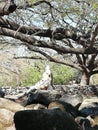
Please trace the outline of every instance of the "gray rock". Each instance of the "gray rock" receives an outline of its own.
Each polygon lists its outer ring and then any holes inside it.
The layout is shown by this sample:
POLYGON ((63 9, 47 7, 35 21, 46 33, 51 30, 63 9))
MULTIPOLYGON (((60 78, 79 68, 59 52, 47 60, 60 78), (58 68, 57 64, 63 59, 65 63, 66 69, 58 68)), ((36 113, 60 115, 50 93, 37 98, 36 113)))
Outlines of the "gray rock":
POLYGON ((47 90, 36 90, 33 94, 33 92, 28 94, 28 99, 26 103, 25 105, 24 103, 24 106, 36 103, 44 104, 42 105, 48 106, 51 101, 52 103, 52 101, 60 98, 60 94, 56 91, 55 90, 51 91, 47 90))
POLYGON ((74 106, 78 105, 78 104, 82 103, 83 99, 83 97, 82 96, 77 94, 76 95, 72 95, 64 94, 66 95, 62 95, 64 96, 62 97, 58 100, 64 101, 73 105, 74 106))

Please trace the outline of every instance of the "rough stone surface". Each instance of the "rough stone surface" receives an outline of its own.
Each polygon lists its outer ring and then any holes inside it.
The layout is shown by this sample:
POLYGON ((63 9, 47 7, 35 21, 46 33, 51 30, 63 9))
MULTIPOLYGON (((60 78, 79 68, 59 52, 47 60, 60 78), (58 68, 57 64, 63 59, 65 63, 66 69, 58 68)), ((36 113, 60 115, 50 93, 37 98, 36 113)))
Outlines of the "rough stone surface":
POLYGON ((62 96, 59 100, 64 101, 73 105, 73 106, 77 106, 78 104, 82 103, 83 99, 83 97, 82 96, 77 94, 76 95, 72 95, 66 94, 62 96))
POLYGON ((14 123, 12 126, 6 127, 6 129, 4 130, 16 130, 14 123))
MULTIPOLYGON (((68 85, 54 85, 54 90, 58 91, 59 93, 59 94, 63 95, 67 94, 72 95, 77 95, 75 94, 81 95, 81 94, 86 96, 87 97, 98 96, 98 85, 92 85, 88 86, 90 85, 84 86, 81 87, 79 84, 70 84, 68 85)), ((3 92, 7 95, 16 95, 20 93, 27 92, 29 89, 29 87, 17 87, 13 88, 9 87, 3 87, 1 88, 3 92)))
POLYGON ((4 126, 8 126, 12 125, 13 121, 13 117, 14 113, 8 110, 4 109, 0 109, 0 124, 1 122, 4 126))
POLYGON ((15 130, 15 128, 13 120, 14 113, 6 109, 0 109, 0 130, 15 130))
POLYGON ((3 108, 11 111, 14 112, 21 110, 24 110, 25 108, 19 104, 9 100, 8 99, 0 98, 0 109, 3 108))

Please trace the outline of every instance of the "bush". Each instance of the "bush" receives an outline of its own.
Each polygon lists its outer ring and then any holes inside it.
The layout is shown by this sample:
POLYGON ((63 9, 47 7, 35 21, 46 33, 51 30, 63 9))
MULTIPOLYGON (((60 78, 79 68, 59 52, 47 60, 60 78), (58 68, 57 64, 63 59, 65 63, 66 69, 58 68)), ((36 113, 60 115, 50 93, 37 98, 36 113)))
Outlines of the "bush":
MULTIPOLYGON (((40 62, 40 61, 38 62, 32 62, 33 65, 32 66, 30 65, 24 66, 26 65, 21 64, 22 67, 20 73, 17 75, 13 73, 10 73, 9 71, 9 75, 7 75, 3 74, 0 78, 1 78, 0 86, 10 86, 14 87, 19 86, 31 86, 38 82, 42 77, 42 75, 44 71, 45 66, 45 62, 40 62)), ((53 63, 49 63, 51 70, 51 71, 53 74, 53 84, 58 84, 58 85, 62 84, 66 84, 71 80, 74 78, 74 69, 71 68, 64 65, 53 63)))
POLYGON ((29 86, 33 85, 38 82, 41 78, 42 74, 41 70, 40 70, 36 67, 31 67, 33 68, 30 67, 28 68, 26 68, 21 75, 21 85, 24 86, 29 86))
POLYGON ((55 84, 59 84, 57 85, 62 84, 66 84, 71 80, 73 79, 74 75, 74 69, 73 69, 70 67, 63 65, 58 64, 54 64, 52 67, 52 69, 51 69, 53 73, 53 83, 55 84))

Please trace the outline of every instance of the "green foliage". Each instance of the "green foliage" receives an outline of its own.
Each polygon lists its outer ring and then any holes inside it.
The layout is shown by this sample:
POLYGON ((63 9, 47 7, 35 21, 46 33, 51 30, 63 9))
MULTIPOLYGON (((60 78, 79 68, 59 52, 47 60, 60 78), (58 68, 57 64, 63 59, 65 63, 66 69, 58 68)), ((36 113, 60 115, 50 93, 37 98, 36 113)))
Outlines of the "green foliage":
POLYGON ((54 64, 51 69, 53 73, 53 83, 56 84, 65 84, 69 82, 69 81, 73 79, 74 75, 74 70, 71 68, 67 66, 58 64, 54 64))
MULTIPOLYGON (((41 62, 35 62, 37 63, 33 63, 33 65, 23 67, 18 75, 14 74, 15 73, 10 73, 7 75, 4 74, 0 75, 0 86, 9 86, 13 87, 20 86, 31 86, 37 83, 42 77, 43 72, 44 72, 45 65, 44 61, 43 63, 41 62)), ((73 79, 74 75, 74 70, 71 68, 64 65, 62 65, 54 63, 49 63, 51 70, 51 71, 53 74, 53 83, 56 84, 65 84, 69 82, 69 81, 73 79)))
MULTIPOLYGON (((50 66, 51 66, 51 70, 53 74, 53 83, 56 84, 65 84, 69 82, 69 81, 73 79, 74 75, 74 70, 71 68, 64 65, 57 64, 53 63, 51 63, 50 66)), ((37 67, 29 67, 29 70, 28 68, 24 70, 23 74, 21 76, 21 80, 22 86, 28 86, 33 85, 39 81, 42 77, 43 71, 41 70, 44 70, 44 64, 42 65, 39 64, 37 67), (39 65, 40 67, 40 68, 38 67, 39 65)))
POLYGON ((98 7, 98 3, 93 3, 92 6, 92 7, 95 11, 98 7))
POLYGON ((28 1, 34 3, 38 1, 39 0, 30 0, 28 1))
POLYGON ((21 75, 21 85, 24 86, 29 86, 33 85, 38 82, 41 78, 42 74, 41 70, 40 70, 36 67, 29 67, 28 69, 27 67, 21 75))

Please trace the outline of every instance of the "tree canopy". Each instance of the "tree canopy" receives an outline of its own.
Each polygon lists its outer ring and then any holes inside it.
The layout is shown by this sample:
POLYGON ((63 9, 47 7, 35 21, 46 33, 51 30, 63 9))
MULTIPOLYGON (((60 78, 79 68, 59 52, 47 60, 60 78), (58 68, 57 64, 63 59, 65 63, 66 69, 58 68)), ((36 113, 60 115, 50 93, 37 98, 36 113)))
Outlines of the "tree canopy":
MULTIPOLYGON (((34 51, 38 53, 40 53, 50 61, 51 61, 67 65, 80 70, 82 72, 81 85, 84 85, 89 84, 89 80, 91 75, 98 73, 98 18, 98 1, 96 0, 41 0, 29 0, 31 1, 21 0, 20 2, 17 0, 10 0, 10 5, 8 0, 5 4, 3 8, 0 5, 0 30, 1 40, 3 36, 3 38, 10 37, 21 41, 21 44, 25 45, 30 51, 34 51), (7 8, 6 7, 5 9, 6 5, 8 5, 7 8)), ((1 0, 0 4, 2 4, 2 0, 1 0)))

